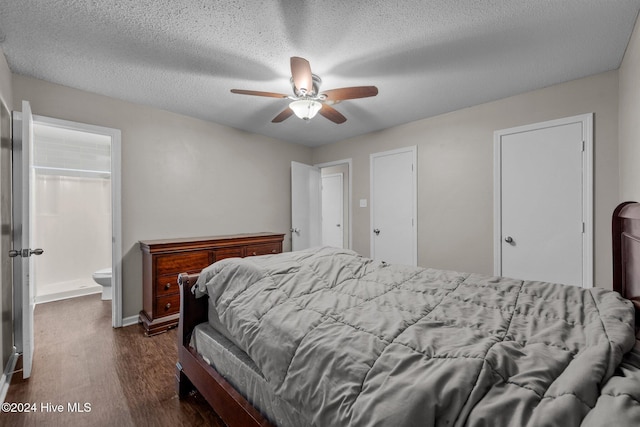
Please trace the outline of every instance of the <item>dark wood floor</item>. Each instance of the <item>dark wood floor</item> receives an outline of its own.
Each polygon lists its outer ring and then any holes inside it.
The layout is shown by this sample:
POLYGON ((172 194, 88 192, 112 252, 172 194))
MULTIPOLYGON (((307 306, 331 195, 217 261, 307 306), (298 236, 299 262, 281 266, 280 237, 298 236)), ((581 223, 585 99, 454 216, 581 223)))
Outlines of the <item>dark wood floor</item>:
POLYGON ((174 380, 175 364, 177 357, 176 329, 153 337, 144 337, 140 325, 116 329, 111 328, 111 302, 100 300, 100 294, 37 305, 35 312, 35 349, 31 379, 22 380, 22 372, 14 373, 5 402, 36 403, 37 413, 19 414, 0 413, 0 426, 217 426, 225 426, 200 395, 195 394, 182 401, 176 396, 174 380), (90 404, 90 412, 69 412, 68 405, 78 404, 83 408, 85 403, 90 404), (64 406, 62 413, 42 412, 47 403, 64 406))

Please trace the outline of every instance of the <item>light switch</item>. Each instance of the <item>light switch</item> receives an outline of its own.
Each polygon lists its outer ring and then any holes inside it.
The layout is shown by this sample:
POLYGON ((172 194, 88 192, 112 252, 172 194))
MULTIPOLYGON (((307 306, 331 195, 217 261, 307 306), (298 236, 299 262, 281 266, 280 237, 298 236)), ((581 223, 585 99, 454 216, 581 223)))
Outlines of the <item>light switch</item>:
POLYGON ((359 206, 362 208, 366 208, 367 206, 367 199, 360 199, 359 202, 359 206))

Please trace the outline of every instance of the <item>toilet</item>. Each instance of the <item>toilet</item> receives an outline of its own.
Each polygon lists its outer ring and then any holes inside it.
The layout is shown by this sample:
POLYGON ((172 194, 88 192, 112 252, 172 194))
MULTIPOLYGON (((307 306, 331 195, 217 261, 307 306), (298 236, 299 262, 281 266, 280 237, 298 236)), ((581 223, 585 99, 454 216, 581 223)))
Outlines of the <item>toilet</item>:
POLYGON ((92 274, 93 280, 97 283, 102 286, 102 300, 112 300, 112 280, 112 268, 106 268, 97 271, 92 274))

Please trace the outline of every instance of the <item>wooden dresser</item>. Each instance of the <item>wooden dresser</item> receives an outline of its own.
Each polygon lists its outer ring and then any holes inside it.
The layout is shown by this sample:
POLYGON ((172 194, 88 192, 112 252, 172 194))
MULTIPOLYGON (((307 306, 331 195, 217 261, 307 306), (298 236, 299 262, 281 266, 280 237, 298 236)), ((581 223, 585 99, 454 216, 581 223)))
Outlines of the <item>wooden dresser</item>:
POLYGON ((284 234, 266 233, 232 235, 196 238, 149 240, 139 242, 143 255, 143 308, 138 318, 144 327, 146 336, 157 334, 177 325, 179 317, 180 297, 177 277, 180 272, 196 273, 216 261, 232 257, 241 257, 281 253, 284 234))

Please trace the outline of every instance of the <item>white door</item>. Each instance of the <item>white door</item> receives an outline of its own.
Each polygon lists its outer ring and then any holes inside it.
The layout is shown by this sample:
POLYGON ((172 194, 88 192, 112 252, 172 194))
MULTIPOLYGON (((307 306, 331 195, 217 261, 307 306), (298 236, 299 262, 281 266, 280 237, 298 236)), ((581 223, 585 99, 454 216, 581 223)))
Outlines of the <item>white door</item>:
POLYGON ((417 195, 416 146, 407 148, 372 154, 370 167, 371 171, 371 257, 376 260, 391 263, 411 265, 417 265, 417 225, 416 221, 417 205, 417 195))
POLYGON ((30 233, 33 224, 30 208, 32 202, 34 174, 33 163, 33 119, 29 102, 23 101, 21 115, 14 113, 13 158, 13 223, 13 249, 10 255, 14 257, 14 296, 16 311, 16 330, 15 340, 17 350, 22 353, 23 361, 23 378, 30 377, 32 366, 34 346, 33 316, 35 304, 35 295, 33 275, 33 263, 31 255, 41 255, 43 249, 34 249, 32 232, 30 233))
POLYGON ((322 245, 329 246, 340 248, 344 248, 344 236, 343 223, 344 219, 343 202, 343 173, 322 175, 322 181, 321 190, 322 198, 321 202, 322 206, 322 245))
POLYGON ((292 250, 295 251, 322 245, 321 206, 321 176, 319 168, 296 162, 291 162, 291 183, 292 225, 291 229, 292 235, 292 250))
POLYGON ((496 132, 496 161, 499 165, 496 189, 499 199, 496 203, 497 215, 501 222, 496 225, 496 274, 502 276, 567 284, 585 287, 592 287, 591 201, 590 155, 591 149, 591 115, 585 115, 496 132))

